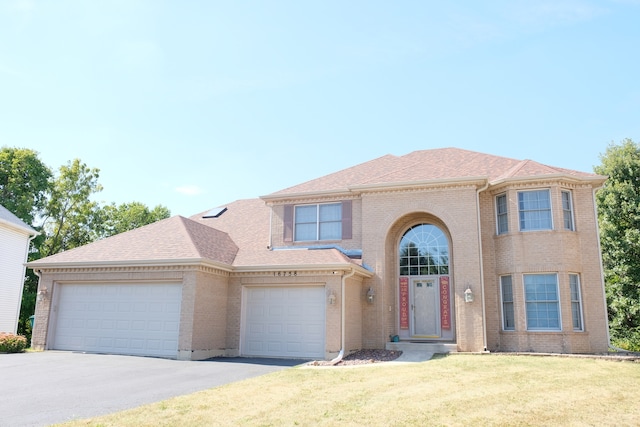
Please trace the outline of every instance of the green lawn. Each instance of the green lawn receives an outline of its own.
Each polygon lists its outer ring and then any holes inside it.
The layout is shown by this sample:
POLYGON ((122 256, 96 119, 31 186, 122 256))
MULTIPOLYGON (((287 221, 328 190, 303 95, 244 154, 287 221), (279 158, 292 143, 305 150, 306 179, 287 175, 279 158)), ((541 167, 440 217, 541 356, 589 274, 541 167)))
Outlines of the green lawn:
POLYGON ((640 363, 583 358, 492 355, 452 355, 421 363, 403 364, 380 364, 351 367, 298 367, 106 416, 64 424, 70 426, 207 426, 215 425, 266 426, 396 426, 471 425, 478 426, 507 425, 511 426, 544 425, 640 426, 640 363))

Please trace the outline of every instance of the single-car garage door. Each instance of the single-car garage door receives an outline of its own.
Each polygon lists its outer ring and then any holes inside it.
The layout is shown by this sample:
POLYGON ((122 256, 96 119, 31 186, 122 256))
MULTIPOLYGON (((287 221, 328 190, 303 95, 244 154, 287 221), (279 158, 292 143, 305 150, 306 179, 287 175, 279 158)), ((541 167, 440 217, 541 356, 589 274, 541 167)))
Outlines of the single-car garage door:
POLYGON ((288 357, 297 358, 325 358, 325 291, 323 286, 309 286, 303 287, 291 286, 289 287, 245 287, 245 298, 244 332, 241 353, 246 356, 288 357))
POLYGON ((120 354, 154 356, 177 358, 181 299, 181 284, 123 284, 104 284, 61 284, 58 288, 56 321, 52 349, 120 354))

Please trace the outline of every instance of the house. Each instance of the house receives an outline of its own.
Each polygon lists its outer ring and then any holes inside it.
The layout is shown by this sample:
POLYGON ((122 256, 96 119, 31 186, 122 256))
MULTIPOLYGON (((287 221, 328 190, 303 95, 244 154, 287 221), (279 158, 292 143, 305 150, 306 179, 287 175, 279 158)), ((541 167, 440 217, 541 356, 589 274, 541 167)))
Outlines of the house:
POLYGON ((37 235, 36 231, 3 206, 0 204, 0 332, 17 334, 18 321, 19 317, 26 270, 25 264, 27 260, 31 240, 37 235))
POLYGON ((46 297, 37 304, 34 348, 148 355, 193 360, 225 355, 332 359, 363 348, 377 348, 406 343, 428 343, 448 351, 473 352, 493 351, 520 352, 595 353, 607 351, 609 339, 594 192, 606 181, 603 176, 454 148, 415 151, 402 156, 389 155, 255 199, 237 201, 187 218, 177 216, 28 264, 40 275, 39 288, 46 297))

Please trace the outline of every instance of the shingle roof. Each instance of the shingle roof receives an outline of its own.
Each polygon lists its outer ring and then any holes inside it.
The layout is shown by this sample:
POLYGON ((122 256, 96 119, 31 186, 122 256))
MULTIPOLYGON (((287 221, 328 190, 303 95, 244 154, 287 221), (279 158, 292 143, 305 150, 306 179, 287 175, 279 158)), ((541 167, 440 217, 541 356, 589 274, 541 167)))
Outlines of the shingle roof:
POLYGON ((38 233, 31 227, 6 208, 0 204, 0 223, 4 223, 12 227, 18 229, 27 233, 27 234, 34 235, 38 233))
MULTIPOLYGON (((185 218, 177 216, 28 264, 32 266, 77 263, 171 261, 203 259, 239 268, 252 268, 288 266, 339 266, 360 265, 358 260, 351 259, 335 248, 310 250, 304 249, 270 250, 270 208, 263 199, 245 199, 228 204, 219 216, 214 218, 202 218, 210 210, 185 218)), ((477 178, 482 178, 494 182, 509 179, 524 179, 541 176, 566 176, 581 179, 605 179, 598 175, 544 165, 531 160, 519 160, 453 148, 416 151, 400 157, 388 155, 273 193, 265 198, 286 197, 295 194, 348 191, 359 186, 396 185, 404 183, 477 178)))
POLYGON ((45 265, 49 264, 123 262, 137 261, 192 260, 206 259, 212 261, 225 264, 231 264, 238 250, 237 246, 231 239, 228 234, 180 216, 175 216, 139 228, 103 239, 86 245, 59 253, 33 262, 28 265, 45 265))
POLYGON ((345 191, 358 186, 387 185, 415 182, 425 182, 435 180, 450 180, 470 178, 484 178, 492 182, 509 178, 524 178, 545 175, 564 175, 585 179, 598 177, 598 175, 545 165, 531 160, 520 160, 455 148, 441 148, 428 150, 415 151, 400 157, 388 155, 270 194, 267 198, 297 194, 332 191, 345 191))

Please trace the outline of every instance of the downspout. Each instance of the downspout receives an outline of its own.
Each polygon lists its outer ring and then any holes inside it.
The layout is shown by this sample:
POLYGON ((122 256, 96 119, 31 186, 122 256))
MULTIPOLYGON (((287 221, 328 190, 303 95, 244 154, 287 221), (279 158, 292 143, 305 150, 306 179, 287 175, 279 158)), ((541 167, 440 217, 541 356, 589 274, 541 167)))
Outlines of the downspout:
POLYGON ((485 191, 489 186, 488 178, 486 184, 481 188, 477 190, 476 194, 477 208, 478 234, 480 277, 482 312, 483 336, 483 351, 487 353, 487 329, 486 314, 485 293, 484 276, 483 259, 482 242, 481 223, 480 204, 479 193, 485 191))
POLYGON ((622 352, 628 352, 628 350, 623 349, 616 347, 611 344, 610 332, 608 314, 608 308, 606 298, 606 292, 604 272, 604 268, 603 264, 600 237, 600 231, 599 227, 597 206, 596 197, 596 191, 602 187, 598 187, 593 189, 593 200, 595 225, 597 238, 597 244, 600 267, 601 267, 601 283, 604 300, 604 310, 606 322, 607 322, 606 327, 607 344, 609 348, 615 351, 622 352))
MULTIPOLYGON (((31 243, 39 234, 38 232, 34 235, 29 237, 28 241, 26 245, 24 258, 25 262, 23 266, 22 275, 23 279, 22 281, 20 293, 21 299, 24 291, 24 285, 26 274, 26 264, 28 261, 28 256, 31 244, 31 243)), ((19 321, 20 314, 21 308, 21 304, 18 304, 17 311, 15 316, 16 324, 16 329, 19 321)), ((13 332, 17 334, 17 329, 13 332)))
POLYGON ((344 355, 346 344, 346 315, 345 292, 346 280, 354 275, 357 271, 353 270, 348 274, 342 276, 341 283, 341 344, 341 348, 339 353, 336 358, 330 361, 330 365, 335 365, 341 361, 344 355))

